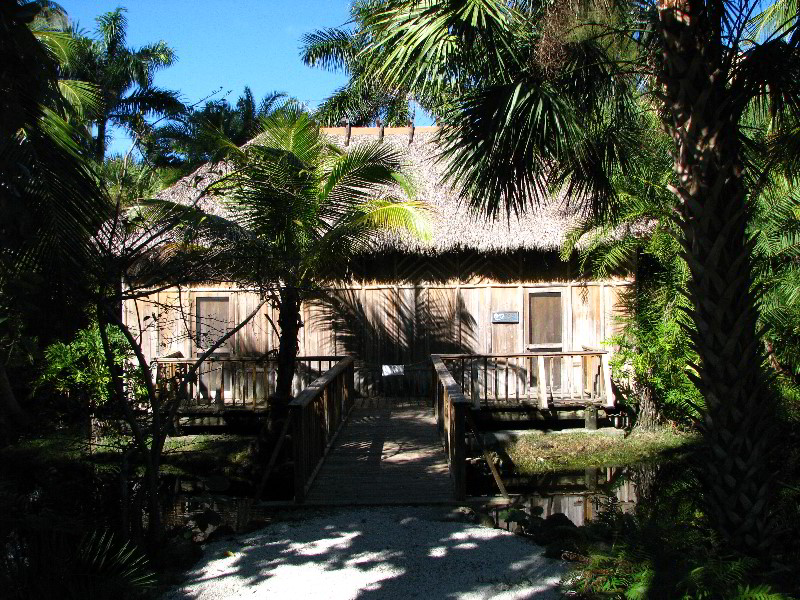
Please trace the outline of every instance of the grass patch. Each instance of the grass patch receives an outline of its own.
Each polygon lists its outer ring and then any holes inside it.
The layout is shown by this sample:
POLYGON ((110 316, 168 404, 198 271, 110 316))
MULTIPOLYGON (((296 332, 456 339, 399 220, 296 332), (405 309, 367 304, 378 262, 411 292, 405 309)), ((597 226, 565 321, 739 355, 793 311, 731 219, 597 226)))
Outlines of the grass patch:
POLYGON ((245 436, 226 434, 215 434, 213 435, 192 435, 170 438, 165 443, 163 466, 162 472, 198 476, 203 476, 213 473, 231 475, 237 468, 246 466, 250 456, 249 447, 254 438, 245 436))
POLYGON ((635 432, 625 437, 600 433, 554 433, 533 432, 506 446, 505 450, 520 474, 534 474, 570 470, 578 470, 590 467, 611 466, 619 466, 650 461, 694 444, 699 440, 698 436, 668 429, 655 432, 635 432))
MULTIPOLYGON (((37 437, 22 440, 16 444, 0 449, 0 475, 5 479, 25 479, 54 470, 95 472, 112 471, 118 468, 121 450, 117 441, 112 439, 101 439, 90 448, 84 435, 78 432, 64 430, 37 437)), ((165 444, 161 472, 201 477, 213 473, 225 474, 245 464, 249 456, 249 447, 253 438, 244 436, 227 434, 193 435, 168 438, 165 444)))

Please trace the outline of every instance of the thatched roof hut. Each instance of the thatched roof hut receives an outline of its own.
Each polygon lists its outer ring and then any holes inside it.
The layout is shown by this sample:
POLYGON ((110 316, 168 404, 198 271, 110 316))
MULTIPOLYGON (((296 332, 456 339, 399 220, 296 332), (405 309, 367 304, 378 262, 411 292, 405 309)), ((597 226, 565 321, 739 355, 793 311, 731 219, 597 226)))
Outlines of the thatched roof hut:
MULTIPOLYGON (((632 278, 624 274, 600 280, 582 277, 574 264, 560 260, 559 249, 569 230, 580 217, 562 197, 541 205, 534 205, 520 215, 489 221, 458 200, 458 194, 440 183, 445 166, 437 161, 436 127, 385 128, 381 142, 397 148, 407 159, 407 173, 415 183, 419 199, 432 207, 432 241, 428 244, 401 235, 383 238, 380 251, 356 258, 343 273, 331 273, 314 298, 303 302, 300 354, 306 356, 354 354, 363 362, 365 372, 380 380, 381 364, 420 365, 421 382, 430 382, 429 363, 431 353, 520 353, 528 350, 563 351, 599 347, 616 330, 616 316, 623 308, 621 297, 632 278)), ((256 292, 233 282, 202 282, 184 289, 159 292, 151 302, 159 305, 159 325, 151 334, 148 357, 178 351, 184 356, 195 356, 205 321, 232 324, 258 304, 256 292), (174 319, 178 326, 170 330, 169 315, 189 315, 187 330, 183 319, 174 319)), ((196 203, 207 212, 233 217, 223 202, 204 191, 230 168, 224 164, 205 165, 161 194, 162 198, 186 204, 196 203)), ((275 306, 269 308, 233 337, 228 350, 234 356, 261 355, 278 347, 273 325, 278 320, 275 306)), ((324 130, 336 145, 354 147, 381 139, 379 128, 332 128, 324 130)), ((580 378, 576 365, 563 365, 564 387, 580 378)), ((129 308, 131 319, 143 312, 129 308)))
MULTIPOLYGON (((475 212, 465 202, 459 201, 458 192, 441 184, 445 164, 437 160, 438 148, 435 141, 438 127, 385 128, 382 142, 396 148, 407 160, 406 172, 414 183, 418 193, 418 200, 426 203, 431 209, 432 239, 426 243, 408 236, 393 236, 384 240, 382 251, 431 255, 463 251, 506 254, 522 250, 555 251, 562 244, 569 229, 576 221, 576 214, 563 199, 555 198, 549 203, 531 207, 520 215, 502 216, 493 220, 475 212)), ((160 194, 161 198, 186 204, 192 203, 204 194, 207 187, 227 172, 228 167, 222 163, 204 165, 160 194)), ((377 141, 380 135, 380 128, 351 128, 348 139, 347 128, 323 128, 334 144, 353 147, 377 141)), ((200 207, 215 214, 225 214, 225 208, 214 197, 204 196, 198 203, 200 207)))

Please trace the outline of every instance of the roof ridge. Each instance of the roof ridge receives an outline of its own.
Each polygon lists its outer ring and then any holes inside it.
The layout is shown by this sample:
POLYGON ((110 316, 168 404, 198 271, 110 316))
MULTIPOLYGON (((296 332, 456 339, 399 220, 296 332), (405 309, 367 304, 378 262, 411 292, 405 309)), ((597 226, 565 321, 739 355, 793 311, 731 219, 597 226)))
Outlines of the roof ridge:
MULTIPOLYGON (((432 126, 405 126, 395 127, 383 126, 384 135, 408 135, 412 129, 417 133, 434 133, 440 130, 440 126, 434 125, 432 126)), ((350 127, 351 135, 378 135, 380 131, 381 127, 350 127)), ((325 134, 330 135, 345 135, 347 130, 346 126, 338 127, 321 127, 320 131, 325 134)))

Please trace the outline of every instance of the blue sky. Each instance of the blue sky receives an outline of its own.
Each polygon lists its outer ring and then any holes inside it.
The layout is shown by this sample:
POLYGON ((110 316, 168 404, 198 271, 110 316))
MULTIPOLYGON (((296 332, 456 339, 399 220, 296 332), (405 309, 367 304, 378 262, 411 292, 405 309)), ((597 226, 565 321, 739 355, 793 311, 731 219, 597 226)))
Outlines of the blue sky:
MULTIPOLYGON (((177 51, 178 63, 158 73, 155 80, 158 86, 181 91, 185 102, 195 102, 221 88, 215 98, 226 96, 234 102, 245 85, 250 85, 257 99, 274 90, 287 92, 313 107, 347 80, 344 76, 306 67, 300 60, 298 48, 303 34, 318 28, 342 25, 349 19, 347 0, 144 0, 59 0, 72 19, 89 32, 94 30, 96 16, 120 6, 128 8, 128 46, 138 46, 163 39, 177 51)), ((131 143, 117 133, 109 148, 111 153, 126 151, 131 143)))

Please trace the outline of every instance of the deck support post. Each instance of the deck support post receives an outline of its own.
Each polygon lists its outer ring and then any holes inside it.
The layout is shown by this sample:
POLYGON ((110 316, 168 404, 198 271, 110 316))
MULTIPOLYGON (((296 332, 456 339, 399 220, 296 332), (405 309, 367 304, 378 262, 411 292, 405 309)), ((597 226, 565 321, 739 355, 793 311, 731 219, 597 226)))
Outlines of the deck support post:
POLYGON ((585 428, 588 430, 598 430, 598 411, 596 406, 590 405, 586 407, 584 412, 585 422, 585 428))

